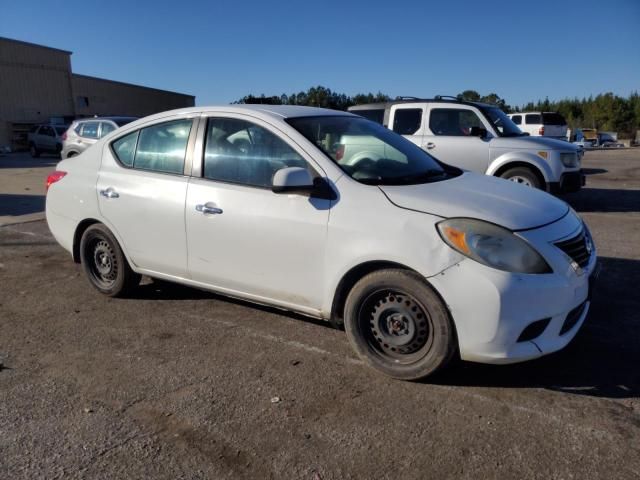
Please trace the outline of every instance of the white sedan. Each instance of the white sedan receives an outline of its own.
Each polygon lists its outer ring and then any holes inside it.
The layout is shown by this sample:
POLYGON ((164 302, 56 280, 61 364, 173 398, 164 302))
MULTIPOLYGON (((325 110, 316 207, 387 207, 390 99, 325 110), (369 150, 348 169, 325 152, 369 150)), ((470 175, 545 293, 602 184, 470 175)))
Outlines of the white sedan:
POLYGON ((589 310, 590 278, 596 266, 596 252, 586 225, 567 204, 543 192, 442 164, 411 142, 379 125, 349 113, 303 107, 247 105, 182 109, 143 118, 109 134, 79 156, 62 161, 47 181, 46 219, 55 238, 82 265, 91 284, 104 295, 124 296, 137 286, 142 274, 294 311, 343 325, 354 349, 371 366, 397 379, 419 379, 438 371, 454 357, 486 363, 511 363, 535 358, 564 348, 578 332, 589 310), (344 148, 344 138, 350 139, 348 156, 344 148))

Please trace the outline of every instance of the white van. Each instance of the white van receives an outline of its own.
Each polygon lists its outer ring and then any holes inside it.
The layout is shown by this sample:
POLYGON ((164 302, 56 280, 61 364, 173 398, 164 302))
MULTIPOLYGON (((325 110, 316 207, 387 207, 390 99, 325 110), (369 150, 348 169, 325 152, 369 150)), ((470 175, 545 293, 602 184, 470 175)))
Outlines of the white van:
POLYGON ((556 112, 521 112, 508 115, 511 119, 523 132, 528 133, 532 136, 542 136, 566 140, 567 138, 568 125, 564 117, 560 114, 556 112))

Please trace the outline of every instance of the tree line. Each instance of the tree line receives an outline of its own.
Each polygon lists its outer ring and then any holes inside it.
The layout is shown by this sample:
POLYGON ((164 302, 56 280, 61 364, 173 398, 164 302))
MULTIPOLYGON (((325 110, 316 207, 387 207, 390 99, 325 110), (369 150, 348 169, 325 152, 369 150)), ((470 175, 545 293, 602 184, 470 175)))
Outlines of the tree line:
MULTIPOLYGON (((496 105, 507 113, 527 111, 553 111, 562 114, 571 128, 595 128, 605 131, 617 131, 619 138, 633 138, 640 127, 640 95, 635 91, 625 98, 609 92, 586 98, 569 98, 555 101, 551 101, 547 98, 519 106, 511 106, 501 97, 495 93, 483 95, 474 90, 466 90, 455 96, 460 100, 481 102, 496 105)), ((239 104, 260 104, 313 106, 338 110, 346 110, 351 106, 367 103, 373 103, 391 101, 392 97, 381 92, 375 93, 359 93, 352 96, 336 92, 322 86, 316 86, 300 92, 276 96, 248 95, 232 103, 239 104)))

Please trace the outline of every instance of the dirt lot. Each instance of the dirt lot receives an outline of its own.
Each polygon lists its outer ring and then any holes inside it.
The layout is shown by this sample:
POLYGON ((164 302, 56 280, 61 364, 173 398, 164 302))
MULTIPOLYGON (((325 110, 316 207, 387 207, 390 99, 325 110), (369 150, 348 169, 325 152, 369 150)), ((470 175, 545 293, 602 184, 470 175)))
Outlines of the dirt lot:
MULTIPOLYGON (((589 174, 587 188, 566 198, 591 226, 601 257, 602 273, 590 318, 572 344, 562 352, 527 364, 499 367, 460 363, 431 384, 392 381, 365 368, 349 349, 344 333, 302 318, 181 287, 147 282, 133 299, 113 300, 100 296, 88 284, 80 270, 50 236, 43 220, 0 227, 0 478, 165 478, 169 479, 272 478, 335 479, 358 478, 640 478, 640 149, 587 153, 584 166, 589 174)), ((21 219, 17 174, 5 158, 0 159, 0 214, 21 219)), ((52 165, 47 158, 32 176, 43 178, 52 165)), ((29 206, 27 214, 37 213, 37 207, 29 206)))

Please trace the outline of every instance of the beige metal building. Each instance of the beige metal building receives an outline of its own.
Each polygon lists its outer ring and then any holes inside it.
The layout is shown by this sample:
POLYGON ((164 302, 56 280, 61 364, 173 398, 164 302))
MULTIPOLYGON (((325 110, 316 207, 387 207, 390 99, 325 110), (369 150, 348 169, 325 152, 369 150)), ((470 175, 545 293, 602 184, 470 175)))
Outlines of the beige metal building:
POLYGON ((65 123, 75 117, 106 115, 144 116, 170 109, 194 106, 195 102, 194 96, 76 74, 71 71, 71 52, 45 46, 0 37, 0 146, 9 145, 18 148, 25 145, 27 131, 33 124, 51 121, 65 123))

